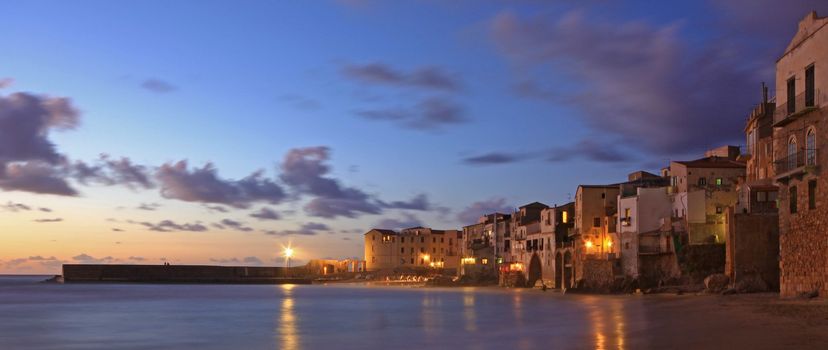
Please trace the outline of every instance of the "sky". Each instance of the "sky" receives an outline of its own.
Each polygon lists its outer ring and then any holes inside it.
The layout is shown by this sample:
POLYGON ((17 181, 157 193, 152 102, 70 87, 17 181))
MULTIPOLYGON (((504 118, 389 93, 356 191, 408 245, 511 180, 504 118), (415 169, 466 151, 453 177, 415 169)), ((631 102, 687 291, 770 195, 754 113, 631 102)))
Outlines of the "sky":
POLYGON ((480 215, 538 201, 551 205, 569 202, 579 184, 615 183, 637 170, 657 171, 672 159, 697 159, 709 148, 727 144, 742 145, 744 119, 761 97, 761 82, 773 85, 774 63, 796 30, 797 22, 812 10, 828 15, 828 2, 812 0, 628 1, 503 0, 405 1, 346 0, 292 1, 0 1, 0 273, 58 274, 63 263, 138 263, 282 265, 281 247, 293 245, 298 263, 315 258, 362 257, 362 234, 372 227, 396 229, 420 225, 445 229, 471 224, 480 215))

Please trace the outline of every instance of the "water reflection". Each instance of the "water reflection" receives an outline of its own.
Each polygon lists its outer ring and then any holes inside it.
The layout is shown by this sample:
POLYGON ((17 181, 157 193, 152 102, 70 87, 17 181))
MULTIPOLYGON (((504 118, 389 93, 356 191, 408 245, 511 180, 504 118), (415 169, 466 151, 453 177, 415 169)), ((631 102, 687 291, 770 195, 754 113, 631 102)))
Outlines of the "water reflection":
POLYGON ((608 349, 616 349, 623 350, 625 347, 625 321, 624 308, 621 300, 615 299, 600 299, 592 297, 586 300, 590 305, 589 320, 593 329, 594 348, 599 350, 608 349))
POLYGON ((463 301, 464 309, 465 330, 469 332, 473 332, 477 331, 477 320, 475 308, 475 295, 473 290, 468 289, 464 291, 463 301))
POLYGON ((278 331, 281 341, 279 349, 292 350, 299 349, 299 335, 297 329, 297 319, 294 307, 294 301, 293 290, 296 285, 285 284, 287 285, 281 285, 283 296, 281 308, 281 314, 278 327, 278 331))

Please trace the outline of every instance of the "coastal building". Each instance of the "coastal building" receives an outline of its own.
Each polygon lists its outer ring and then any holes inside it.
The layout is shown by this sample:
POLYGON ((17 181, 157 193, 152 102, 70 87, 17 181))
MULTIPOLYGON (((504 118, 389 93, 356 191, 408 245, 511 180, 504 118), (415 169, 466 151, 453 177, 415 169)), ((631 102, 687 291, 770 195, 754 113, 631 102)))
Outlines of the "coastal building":
MULTIPOLYGON (((549 207, 545 204, 537 202, 533 202, 519 207, 511 216, 511 235, 512 239, 510 256, 508 258, 505 268, 513 271, 528 272, 527 268, 533 253, 543 242, 538 242, 538 236, 540 232, 541 212, 549 207)), ((539 275, 533 274, 540 272, 539 268, 532 271, 533 275, 527 274, 527 281, 531 283, 539 279, 539 275)))
POLYGON ((744 162, 737 160, 739 156, 739 148, 735 146, 725 146, 707 151, 704 158, 688 161, 671 161, 669 172, 671 178, 670 191, 671 195, 673 216, 678 224, 676 228, 686 236, 690 244, 718 243, 724 245, 726 233, 725 209, 735 205, 738 200, 736 185, 738 179, 745 176, 746 166, 744 162))
POLYGON ((511 215, 499 213, 492 213, 480 217, 477 223, 463 227, 463 242, 460 275, 466 275, 485 274, 490 273, 496 275, 498 262, 502 258, 503 244, 505 234, 510 228, 511 215))
MULTIPOLYGON (((558 205, 542 210, 541 215, 541 231, 539 239, 546 239, 547 242, 543 249, 539 250, 539 259, 541 270, 541 275, 544 285, 560 288, 563 284, 564 267, 563 258, 566 249, 570 249, 570 257, 574 242, 571 238, 571 233, 574 227, 574 202, 570 202, 562 205, 558 205)), ((530 271, 532 266, 530 263, 530 271)))
POLYGON ((385 229, 373 229, 364 234, 364 244, 366 271, 401 268, 422 269, 430 268, 456 270, 460 262, 463 234, 460 230, 439 230, 423 227, 406 228, 399 232, 385 229))
POLYGON ((672 201, 668 192, 670 178, 640 171, 629 175, 627 182, 620 185, 620 194, 618 198, 618 228, 620 240, 620 257, 624 275, 654 283, 665 278, 674 277, 679 274, 673 239, 673 234, 671 222, 672 210, 672 201))
POLYGON ((774 179, 779 188, 780 266, 780 293, 784 298, 805 293, 828 296, 828 240, 828 203, 824 189, 828 188, 828 177, 821 175, 821 165, 828 163, 828 155, 823 146, 828 140, 828 127, 825 123, 827 113, 826 100, 828 88, 828 19, 811 12, 800 21, 796 33, 776 64, 776 107, 774 117, 774 179))
POLYGON ((577 188, 574 208, 575 220, 571 238, 575 243, 571 258, 568 251, 564 253, 563 258, 564 271, 562 285, 567 288, 576 285, 576 281, 583 280, 587 272, 591 274, 597 271, 610 271, 604 274, 604 278, 612 279, 615 268, 620 268, 620 264, 617 260, 620 252, 617 228, 617 207, 620 190, 619 183, 611 185, 581 185, 577 188))
POLYGON ((750 113, 744 130, 747 141, 744 154, 740 156, 746 163, 746 175, 737 183, 738 201, 734 207, 727 210, 727 224, 725 264, 725 273, 729 276, 732 283, 739 283, 749 277, 759 277, 772 290, 778 290, 779 280, 779 226, 777 201, 778 189, 774 182, 775 171, 773 161, 774 154, 773 133, 773 117, 776 106, 774 102, 768 100, 768 88, 762 85, 762 100, 750 113))

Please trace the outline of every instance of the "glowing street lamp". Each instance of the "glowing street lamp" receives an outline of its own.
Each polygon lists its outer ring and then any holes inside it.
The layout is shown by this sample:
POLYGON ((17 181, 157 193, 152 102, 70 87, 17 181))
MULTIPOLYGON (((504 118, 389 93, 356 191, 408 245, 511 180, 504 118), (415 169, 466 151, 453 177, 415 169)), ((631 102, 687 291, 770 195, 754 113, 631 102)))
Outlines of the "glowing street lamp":
POLYGON ((285 248, 284 247, 283 254, 286 260, 286 264, 289 269, 290 267, 290 259, 294 254, 294 250, 289 246, 285 248))

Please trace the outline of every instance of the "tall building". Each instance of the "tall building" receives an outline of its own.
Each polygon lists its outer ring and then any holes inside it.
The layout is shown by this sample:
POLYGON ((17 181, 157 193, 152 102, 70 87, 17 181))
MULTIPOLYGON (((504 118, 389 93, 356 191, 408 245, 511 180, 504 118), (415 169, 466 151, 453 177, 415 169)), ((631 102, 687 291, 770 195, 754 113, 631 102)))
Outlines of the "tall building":
POLYGON ((745 163, 738 160, 739 148, 735 146, 724 146, 707 152, 704 158, 688 161, 671 161, 669 172, 671 178, 670 193, 671 191, 673 216, 680 224, 677 229, 686 233, 690 244, 716 243, 724 244, 726 233, 726 216, 725 209, 735 205, 738 200, 738 194, 735 187, 739 180, 745 176, 745 163))
POLYGON ((373 229, 364 234, 364 242, 366 270, 373 271, 387 269, 402 268, 425 269, 423 268, 455 269, 459 266, 463 236, 461 231, 455 230, 438 230, 422 227, 405 228, 399 232, 383 229, 373 229))
POLYGON ((774 116, 774 178, 779 188, 780 264, 780 292, 782 296, 794 296, 801 293, 817 293, 823 297, 828 296, 828 223, 828 204, 824 191, 828 186, 828 177, 821 175, 821 165, 828 163, 828 157, 822 145, 828 141, 828 127, 825 123, 826 117, 826 95, 828 91, 828 26, 828 19, 811 12, 800 21, 797 32, 776 64, 776 108, 774 116))
POLYGON ((502 259, 502 254, 504 234, 510 230, 511 214, 493 213, 480 217, 477 223, 463 227, 463 241, 461 265, 461 274, 474 273, 479 273, 488 270, 494 273, 498 264, 498 260, 502 259))

